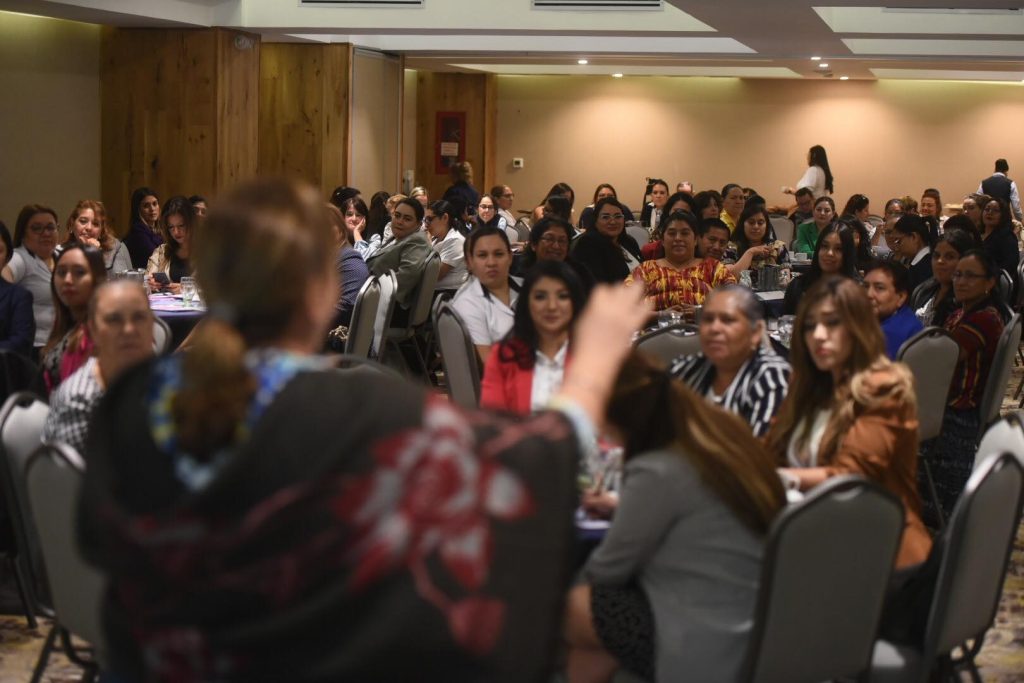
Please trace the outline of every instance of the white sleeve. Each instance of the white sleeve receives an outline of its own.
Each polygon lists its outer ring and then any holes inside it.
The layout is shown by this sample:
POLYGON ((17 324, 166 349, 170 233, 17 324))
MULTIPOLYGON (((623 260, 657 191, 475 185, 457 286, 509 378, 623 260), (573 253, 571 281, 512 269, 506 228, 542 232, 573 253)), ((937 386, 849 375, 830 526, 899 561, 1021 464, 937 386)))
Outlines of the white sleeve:
POLYGON ((14 283, 19 283, 25 275, 27 271, 27 266, 21 253, 17 251, 14 251, 10 260, 8 263, 8 267, 10 268, 14 283))
POLYGON ((484 308, 472 300, 470 296, 464 296, 455 298, 452 305, 463 321, 474 345, 484 346, 493 344, 485 313, 484 308))
POLYGON ((463 240, 445 240, 438 245, 438 252, 442 264, 448 265, 454 268, 462 264, 464 260, 463 240))
POLYGON ((1022 213, 1020 203, 1020 199, 1017 184, 1013 181, 1011 181, 1011 190, 1010 195, 1012 212, 1019 221, 1022 217, 1022 213))
POLYGON ((817 171, 819 167, 813 166, 808 166, 807 169, 801 178, 796 183, 795 188, 798 189, 805 187, 809 188, 813 190, 816 189, 817 171))

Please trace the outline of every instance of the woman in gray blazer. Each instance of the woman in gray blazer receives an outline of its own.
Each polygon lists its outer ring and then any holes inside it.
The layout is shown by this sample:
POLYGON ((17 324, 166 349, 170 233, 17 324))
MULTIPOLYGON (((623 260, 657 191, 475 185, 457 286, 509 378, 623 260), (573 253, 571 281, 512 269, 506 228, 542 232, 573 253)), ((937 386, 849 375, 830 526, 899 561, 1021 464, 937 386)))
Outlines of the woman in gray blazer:
POLYGON ((392 327, 403 327, 408 323, 409 309, 413 294, 422 277, 423 271, 429 257, 433 251, 426 233, 421 230, 425 209, 419 201, 409 198, 402 198, 393 208, 391 225, 393 234, 391 239, 383 243, 379 249, 366 258, 366 262, 372 274, 379 276, 392 270, 396 272, 397 288, 395 295, 396 305, 392 318, 392 327))

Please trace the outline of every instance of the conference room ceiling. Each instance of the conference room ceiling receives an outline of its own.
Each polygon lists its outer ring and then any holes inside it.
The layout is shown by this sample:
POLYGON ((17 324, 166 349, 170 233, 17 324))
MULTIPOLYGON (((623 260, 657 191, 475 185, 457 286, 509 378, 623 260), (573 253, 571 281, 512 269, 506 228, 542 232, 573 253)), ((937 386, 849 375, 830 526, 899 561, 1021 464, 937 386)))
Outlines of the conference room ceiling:
POLYGON ((530 0, 423 0, 423 8, 377 7, 373 9, 301 5, 299 0, 0 0, 0 9, 124 27, 223 26, 259 33, 268 42, 349 42, 361 47, 405 56, 407 68, 506 74, 660 75, 825 79, 918 79, 1024 82, 1024 0, 893 0, 892 7, 866 7, 847 0, 665 0, 659 10, 535 10, 530 0))

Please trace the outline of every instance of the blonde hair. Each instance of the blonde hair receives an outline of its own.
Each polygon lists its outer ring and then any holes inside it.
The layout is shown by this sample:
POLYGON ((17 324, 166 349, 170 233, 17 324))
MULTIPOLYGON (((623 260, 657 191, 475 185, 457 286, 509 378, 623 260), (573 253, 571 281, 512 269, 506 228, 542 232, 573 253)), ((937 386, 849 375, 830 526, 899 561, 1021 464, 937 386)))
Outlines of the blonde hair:
POLYGON ((222 448, 234 442, 256 387, 243 359, 248 348, 271 344, 280 338, 305 300, 309 280, 326 275, 332 267, 334 240, 326 209, 311 187, 283 180, 261 179, 239 185, 211 208, 204 230, 197 232, 193 263, 211 315, 197 328, 193 345, 183 359, 183 385, 172 406, 181 447, 200 459, 208 458, 222 448))

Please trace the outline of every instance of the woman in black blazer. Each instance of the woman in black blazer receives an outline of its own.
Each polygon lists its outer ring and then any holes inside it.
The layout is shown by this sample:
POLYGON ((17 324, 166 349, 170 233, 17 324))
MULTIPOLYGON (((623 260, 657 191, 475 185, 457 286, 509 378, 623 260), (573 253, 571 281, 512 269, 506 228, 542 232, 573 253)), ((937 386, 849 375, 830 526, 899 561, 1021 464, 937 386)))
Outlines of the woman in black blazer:
POLYGON ((932 277, 931 242, 931 233, 928 223, 921 216, 913 214, 904 214, 893 226, 892 237, 886 239, 899 257, 903 258, 908 269, 910 281, 909 291, 913 291, 916 287, 932 277))
POLYGON ((574 260, 585 265, 594 277, 595 282, 613 283, 623 281, 642 260, 639 246, 635 240, 625 232, 625 209, 617 199, 609 197, 598 201, 594 208, 594 229, 589 230, 578 239, 572 249, 572 256, 574 260))

